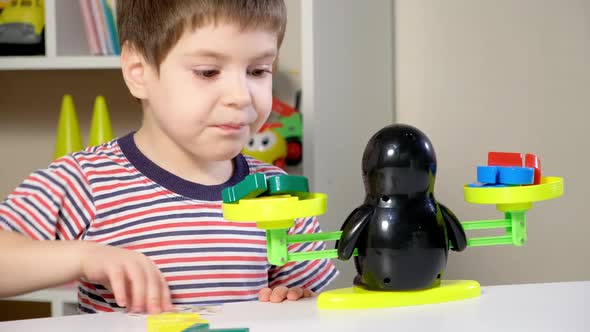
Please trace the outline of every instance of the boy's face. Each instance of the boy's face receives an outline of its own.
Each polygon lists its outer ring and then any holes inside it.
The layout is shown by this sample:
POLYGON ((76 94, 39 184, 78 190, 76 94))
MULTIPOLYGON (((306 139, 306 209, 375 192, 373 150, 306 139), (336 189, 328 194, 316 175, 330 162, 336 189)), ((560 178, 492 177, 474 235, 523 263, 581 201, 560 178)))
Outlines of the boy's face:
POLYGON ((234 24, 221 23, 210 25, 185 33, 171 50, 161 64, 159 74, 152 67, 147 67, 144 74, 145 91, 144 106, 144 122, 141 130, 147 130, 150 137, 166 140, 181 151, 196 159, 214 161, 229 160, 238 154, 251 136, 261 127, 270 114, 272 102, 272 65, 277 53, 277 34, 263 30, 242 31, 234 24))

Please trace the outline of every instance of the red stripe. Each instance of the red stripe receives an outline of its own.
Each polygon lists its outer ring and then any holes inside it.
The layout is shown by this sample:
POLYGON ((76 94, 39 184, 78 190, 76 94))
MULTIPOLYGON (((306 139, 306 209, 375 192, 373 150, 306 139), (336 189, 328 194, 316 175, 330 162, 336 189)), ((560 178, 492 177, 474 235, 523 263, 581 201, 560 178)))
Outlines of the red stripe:
POLYGON ((165 278, 167 282, 179 281, 190 280, 195 280, 216 279, 235 279, 262 278, 266 278, 269 276, 265 273, 251 273, 253 274, 239 273, 231 274, 225 273, 227 274, 212 274, 196 275, 192 275, 170 276, 165 278))
POLYGON ((86 288, 92 290, 96 291, 96 289, 94 285, 94 284, 88 282, 84 280, 79 280, 80 284, 86 288))
MULTIPOLYGON (((99 228, 103 226, 113 224, 117 222, 134 218, 162 212, 176 211, 181 210, 204 209, 220 209, 221 204, 206 204, 180 205, 160 207, 158 208, 143 209, 137 212, 125 214, 115 218, 110 218, 102 222, 95 223, 93 224, 94 228, 99 228)), ((102 209, 106 205, 110 206, 115 205, 114 203, 120 202, 126 200, 124 199, 119 201, 97 206, 97 209, 102 209)), ((153 196, 157 196, 161 194, 154 195, 149 194, 153 196)), ((129 201, 136 200, 134 199, 129 199, 129 201)))
POLYGON ((256 172, 259 173, 275 172, 279 172, 281 170, 276 167, 264 167, 264 166, 256 169, 256 172))
POLYGON ((55 230, 51 230, 46 224, 45 222, 40 219, 39 218, 39 217, 28 208, 24 205, 18 200, 13 200, 12 202, 19 208, 23 210, 27 213, 33 218, 37 225, 41 226, 47 233, 48 237, 51 238, 55 238, 55 230))
POLYGON ((59 199, 64 196, 61 194, 53 188, 53 184, 51 184, 47 182, 43 179, 36 176, 32 176, 27 179, 32 182, 36 182, 42 185, 42 187, 48 189, 51 193, 56 199, 61 200, 59 199))
POLYGON ((201 262, 232 262, 236 261, 245 262, 266 262, 267 258, 266 257, 246 256, 210 256, 208 257, 186 257, 170 258, 160 259, 154 260, 154 263, 158 265, 165 264, 178 263, 201 262))
MULTIPOLYGON (((92 209, 88 204, 87 199, 82 197, 80 193, 69 177, 59 172, 56 174, 61 178, 67 182, 68 186, 74 193, 79 202, 76 202, 82 204, 84 208, 90 215, 91 221, 95 217, 92 209)), ((78 171, 77 165, 70 159, 66 159, 66 163, 73 167, 78 171)), ((87 183, 88 183, 84 175, 79 173, 82 179, 87 183)), ((82 230, 80 227, 80 231, 82 230)))
POLYGON ((19 227, 32 239, 39 239, 27 226, 16 217, 11 214, 8 212, 0 209, 0 215, 4 215, 19 227))
POLYGON ((79 297, 79 301, 85 304, 98 311, 107 312, 114 312, 114 311, 111 307, 107 307, 96 304, 92 302, 88 299, 85 297, 79 297))
POLYGON ((133 250, 151 248, 163 246, 180 245, 186 245, 209 244, 243 244, 262 245, 266 245, 266 240, 239 239, 236 238, 214 238, 210 239, 202 239, 180 240, 161 241, 129 246, 125 246, 124 248, 129 250, 133 250))
MULTIPOLYGON (((296 273, 292 274, 285 278, 278 279, 271 282, 272 287, 273 287, 278 284, 285 284, 285 285, 289 283, 289 281, 296 279, 312 270, 317 265, 322 261, 320 260, 313 260, 311 263, 304 266, 303 269, 296 273)), ((284 268, 288 266, 283 266, 277 270, 277 274, 283 271, 287 269, 284 268)), ((288 270, 287 270, 288 272, 293 272, 288 270)))
POLYGON ((303 288, 312 288, 313 284, 317 283, 318 281, 323 280, 326 275, 332 270, 332 264, 330 261, 325 267, 323 271, 319 273, 316 274, 304 284, 303 288))
POLYGON ((125 174, 132 174, 128 169, 122 168, 118 168, 120 169, 104 170, 91 170, 87 172, 87 176, 89 177, 94 176, 104 176, 108 175, 125 174))
POLYGON ((43 197, 36 193, 32 193, 22 192, 16 190, 12 193, 15 195, 21 195, 25 197, 33 198, 39 204, 43 206, 46 210, 50 211, 50 214, 54 214, 53 215, 57 214, 57 209, 49 206, 43 197))
POLYGON ((195 298, 202 297, 225 296, 242 296, 256 294, 260 293, 258 289, 253 290, 233 291, 222 291, 200 292, 190 293, 176 294, 172 294, 172 299, 178 299, 195 298))
MULTIPOLYGON (((94 155, 90 156, 84 155, 77 155, 76 158, 79 161, 91 162, 102 161, 110 161, 121 164, 125 164, 129 162, 124 158, 119 157, 115 157, 115 155, 104 154, 102 155, 94 155)), ((105 150, 100 150, 103 151, 110 151, 107 149, 105 150)), ((96 152, 94 153, 98 152, 100 151, 94 151, 96 152)))
POLYGON ((83 288, 86 288, 86 290, 92 292, 92 293, 101 297, 104 299, 114 299, 114 294, 107 290, 105 294, 97 290, 94 284, 88 282, 83 280, 80 280, 80 284, 81 284, 83 288))
POLYGON ((163 190, 161 191, 155 192, 150 194, 138 195, 136 195, 129 197, 106 203, 99 205, 96 206, 97 210, 110 208, 110 207, 118 205, 122 205, 125 203, 129 203, 137 201, 139 201, 156 197, 161 196, 166 196, 172 194, 169 190, 163 190))
POLYGON ((70 207, 64 202, 62 205, 62 207, 66 215, 70 216, 73 221, 74 221, 75 225, 78 228, 74 231, 76 231, 76 234, 73 235, 77 237, 80 233, 81 234, 83 228, 81 224, 77 219, 73 213, 70 207))
POLYGON ((109 191, 111 190, 133 185, 140 184, 144 184, 152 181, 147 178, 144 178, 139 180, 128 182, 119 182, 114 184, 95 187, 93 192, 98 193, 104 191, 109 191))
MULTIPOLYGON (((112 239, 129 235, 139 234, 152 231, 158 230, 169 229, 184 228, 207 227, 215 226, 232 227, 251 228, 255 227, 255 223, 244 223, 223 221, 217 222, 210 222, 207 221, 203 222, 183 222, 171 223, 149 226, 124 231, 113 234, 105 237, 99 238, 94 239, 95 242, 105 242, 112 239)), ((97 228, 96 224, 93 226, 97 228)))

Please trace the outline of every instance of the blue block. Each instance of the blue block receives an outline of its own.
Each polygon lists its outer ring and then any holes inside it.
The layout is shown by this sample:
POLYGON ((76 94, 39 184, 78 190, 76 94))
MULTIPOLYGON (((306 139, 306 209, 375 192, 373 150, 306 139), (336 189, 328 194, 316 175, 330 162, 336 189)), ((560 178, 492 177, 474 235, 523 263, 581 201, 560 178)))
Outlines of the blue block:
POLYGON ((533 184, 534 180, 534 169, 526 167, 499 167, 499 171, 498 182, 502 184, 513 185, 522 185, 533 184))
POLYGON ((478 166, 477 169, 477 181, 481 183, 489 183, 494 184, 498 182, 498 178, 499 168, 498 166, 478 166))
POLYGON ((503 187, 507 187, 509 186, 505 184, 491 183, 483 183, 477 182, 475 183, 471 183, 466 186, 471 187, 488 188, 503 187))

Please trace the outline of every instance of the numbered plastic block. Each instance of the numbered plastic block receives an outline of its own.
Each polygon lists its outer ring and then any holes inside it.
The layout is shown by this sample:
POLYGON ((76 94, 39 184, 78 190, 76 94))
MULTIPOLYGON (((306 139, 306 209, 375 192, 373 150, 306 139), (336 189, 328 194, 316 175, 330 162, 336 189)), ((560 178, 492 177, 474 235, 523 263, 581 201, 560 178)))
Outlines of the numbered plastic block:
POLYGON ((225 188, 222 193, 222 198, 224 203, 233 203, 237 202, 242 199, 247 198, 252 198, 260 196, 268 190, 267 181, 266 175, 262 173, 249 174, 244 180, 239 183, 231 187, 225 188))
POLYGON ((523 162, 521 153, 505 152, 488 152, 488 166, 523 166, 523 162))
POLYGON ((509 186, 505 184, 493 183, 487 183, 475 182, 477 183, 472 183, 468 184, 468 187, 485 188, 503 187, 507 187, 509 186))
POLYGON ((534 169, 534 177, 533 184, 540 184, 541 180, 542 173, 541 172, 541 164, 539 159, 536 155, 528 153, 525 156, 525 167, 529 167, 534 169))
POLYGON ((485 183, 494 184, 498 183, 498 176, 499 168, 496 166, 478 166, 477 169, 477 181, 481 183, 485 183))
POLYGON ((521 167, 498 167, 498 181, 497 183, 509 185, 523 185, 532 184, 534 179, 534 172, 533 168, 521 167))
POLYGON ((303 176, 299 176, 281 175, 279 176, 275 176, 269 177, 267 182, 268 186, 268 195, 279 195, 284 194, 297 195, 301 193, 308 193, 309 191, 308 179, 303 176))

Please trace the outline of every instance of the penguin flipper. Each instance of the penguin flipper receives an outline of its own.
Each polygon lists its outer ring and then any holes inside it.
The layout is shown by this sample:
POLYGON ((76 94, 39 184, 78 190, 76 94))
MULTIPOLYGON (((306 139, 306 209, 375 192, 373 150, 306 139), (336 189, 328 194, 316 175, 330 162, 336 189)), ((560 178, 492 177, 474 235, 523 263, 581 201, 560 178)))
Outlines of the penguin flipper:
POLYGON ((453 247, 452 248, 453 251, 463 251, 467 246, 467 240, 465 232, 460 222, 453 212, 441 203, 439 202, 438 204, 442 213, 444 221, 448 231, 449 239, 453 247))
POLYGON ((341 228, 342 233, 340 239, 335 243, 338 253, 338 259, 343 260, 347 260, 352 256, 358 240, 362 231, 370 219, 374 208, 370 206, 364 205, 352 211, 343 224, 341 228))

